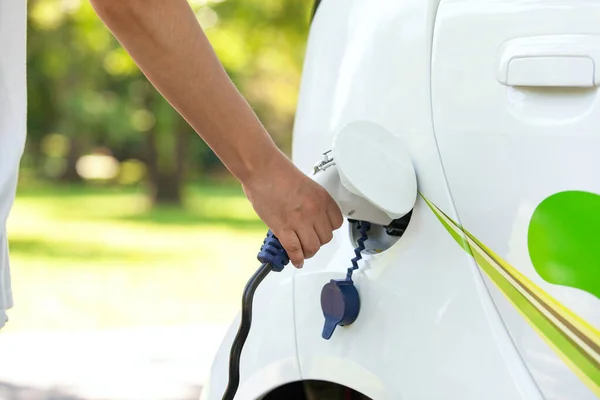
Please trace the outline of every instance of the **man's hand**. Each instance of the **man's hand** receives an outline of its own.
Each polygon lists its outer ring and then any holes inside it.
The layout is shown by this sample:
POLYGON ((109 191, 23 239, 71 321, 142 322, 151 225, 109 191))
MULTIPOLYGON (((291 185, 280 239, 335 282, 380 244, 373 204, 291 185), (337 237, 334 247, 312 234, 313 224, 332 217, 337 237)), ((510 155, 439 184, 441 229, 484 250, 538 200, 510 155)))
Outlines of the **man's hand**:
POLYGON ((259 216, 278 238, 288 254, 292 263, 298 268, 302 267, 304 260, 313 257, 321 246, 331 241, 334 231, 342 225, 343 219, 339 208, 327 191, 296 168, 285 156, 272 158, 273 164, 263 173, 258 173, 246 182, 242 182, 245 193, 259 216))
POLYGON ((230 80, 186 0, 91 0, 94 9, 152 83, 207 143, 225 165, 240 182, 259 216, 280 240, 294 265, 301 266, 304 260, 313 256, 321 246, 331 240, 333 231, 341 226, 342 220, 339 208, 324 189, 301 172, 279 150, 251 108, 230 80))

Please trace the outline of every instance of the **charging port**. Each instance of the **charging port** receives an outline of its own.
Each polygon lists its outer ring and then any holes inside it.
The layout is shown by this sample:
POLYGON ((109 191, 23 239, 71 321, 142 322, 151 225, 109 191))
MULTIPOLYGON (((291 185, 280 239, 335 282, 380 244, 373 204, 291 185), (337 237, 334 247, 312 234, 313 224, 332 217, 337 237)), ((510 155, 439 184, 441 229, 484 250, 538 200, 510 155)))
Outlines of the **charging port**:
MULTIPOLYGON (((379 254, 389 249, 403 236, 407 229, 412 215, 412 210, 401 218, 393 220, 390 224, 384 226, 372 223, 368 233, 368 240, 364 243, 365 247, 363 254, 379 254)), ((350 237, 355 248, 358 244, 357 240, 361 237, 360 228, 360 221, 349 219, 350 237)))

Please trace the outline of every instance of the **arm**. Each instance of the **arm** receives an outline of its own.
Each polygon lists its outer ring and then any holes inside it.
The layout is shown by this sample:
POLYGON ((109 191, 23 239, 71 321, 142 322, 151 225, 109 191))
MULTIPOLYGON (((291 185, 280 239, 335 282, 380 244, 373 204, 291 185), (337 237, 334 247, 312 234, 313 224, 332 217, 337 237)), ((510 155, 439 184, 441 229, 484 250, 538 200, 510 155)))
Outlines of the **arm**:
POLYGON ((206 142, 242 185, 256 212, 281 241, 294 265, 301 266, 304 259, 312 257, 321 246, 331 240, 333 231, 341 226, 342 217, 338 207, 326 191, 296 168, 276 146, 250 107, 232 83, 218 59, 186 0, 91 0, 92 5, 100 17, 150 81, 206 142))

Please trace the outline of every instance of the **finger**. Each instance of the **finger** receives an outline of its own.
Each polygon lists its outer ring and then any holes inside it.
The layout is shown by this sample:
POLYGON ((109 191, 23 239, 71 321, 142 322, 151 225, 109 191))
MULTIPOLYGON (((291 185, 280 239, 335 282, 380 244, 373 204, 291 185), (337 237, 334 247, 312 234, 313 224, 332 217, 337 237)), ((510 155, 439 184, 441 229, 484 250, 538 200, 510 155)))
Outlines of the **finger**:
POLYGON ((297 268, 301 268, 303 264, 304 259, 304 255, 301 243, 298 237, 294 231, 289 231, 278 237, 288 256, 293 265, 297 268))
POLYGON ((320 244, 319 238, 316 232, 312 226, 306 226, 305 228, 297 231, 296 233, 301 243, 303 252, 305 259, 309 259, 313 257, 319 249, 321 245, 320 244))
POLYGON ((321 245, 327 244, 332 240, 333 236, 333 230, 327 214, 325 214, 320 216, 320 217, 314 224, 314 228, 319 239, 321 245))
POLYGON ((337 230, 338 229, 342 226, 343 222, 343 217, 341 212, 339 208, 336 203, 332 203, 327 209, 327 214, 329 218, 330 224, 333 230, 337 230))

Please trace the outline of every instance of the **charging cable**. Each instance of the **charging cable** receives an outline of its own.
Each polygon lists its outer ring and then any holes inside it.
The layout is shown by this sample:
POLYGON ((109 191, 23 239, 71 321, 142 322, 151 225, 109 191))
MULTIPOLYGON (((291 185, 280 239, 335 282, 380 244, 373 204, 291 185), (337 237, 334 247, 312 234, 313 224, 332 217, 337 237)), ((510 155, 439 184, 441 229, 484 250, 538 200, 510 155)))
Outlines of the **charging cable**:
POLYGON ((240 374, 240 359, 242 350, 250 330, 252 319, 252 307, 254 294, 257 288, 270 271, 280 272, 289 262, 289 258, 285 250, 273 233, 269 230, 257 258, 262 264, 258 270, 254 273, 247 283, 243 291, 242 302, 241 321, 230 351, 229 370, 229 381, 222 400, 233 400, 239 386, 240 374))

